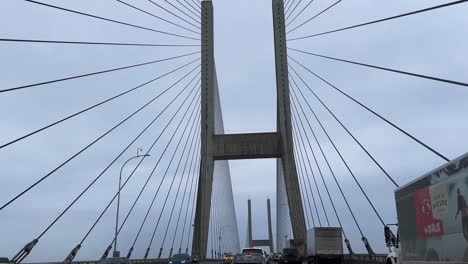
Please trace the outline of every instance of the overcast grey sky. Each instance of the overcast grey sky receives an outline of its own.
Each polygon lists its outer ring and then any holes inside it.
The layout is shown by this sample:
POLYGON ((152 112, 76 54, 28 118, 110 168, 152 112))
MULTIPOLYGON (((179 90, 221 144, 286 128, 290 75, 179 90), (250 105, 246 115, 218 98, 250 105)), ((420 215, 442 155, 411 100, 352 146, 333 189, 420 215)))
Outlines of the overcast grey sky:
MULTIPOLYGON (((215 0, 215 52, 220 93, 226 133, 274 131, 276 127, 276 101, 271 0, 215 0)), ((290 47, 466 82, 468 5, 463 5, 357 29, 288 43, 290 47)), ((468 92, 466 88, 367 69, 290 52, 296 58, 325 78, 451 158, 465 154, 468 144, 464 139, 468 129, 466 120, 468 92)), ((176 92, 171 92, 51 177, 37 188, 0 213, 0 256, 12 257, 25 243, 33 239, 165 105, 176 92)), ((188 68, 183 72, 173 75, 88 113, 0 151, 0 205, 125 117, 187 72, 188 68)), ((175 61, 9 93, 0 94, 0 143, 4 143, 71 113, 149 80, 197 57, 193 56, 175 61)), ((0 43, 1 89, 188 53, 198 48, 166 48, 71 46, 0 43)), ((1 38, 19 38, 191 44, 198 43, 61 12, 18 0, 3 0, 0 4, 1 38)), ((444 163, 440 159, 300 69, 304 78, 401 185, 444 163)), ((120 167, 120 161, 90 191, 41 241, 27 261, 60 260, 77 243, 115 190, 116 176, 120 167)), ((275 160, 256 160, 230 162, 240 241, 245 243, 246 225, 246 199, 253 198, 255 237, 262 238, 267 236, 265 200, 269 197, 275 202, 275 160)), ((309 94, 310 100, 327 128, 386 221, 395 223, 394 188, 378 169, 309 94)), ((418 1, 345 0, 332 10, 290 36, 316 33, 447 2, 434 0, 418 1)), ((382 228, 358 189, 323 134, 319 131, 318 136, 323 143, 340 180, 373 247, 379 252, 385 252, 382 228)), ((113 0, 47 0, 48 3, 176 33, 190 34, 135 11, 113 0)), ((107 214, 80 251, 78 259, 97 259, 113 237, 113 214, 107 214)), ((123 194, 122 212, 126 212, 164 145, 160 143, 123 194)), ((122 250, 126 252, 153 192, 145 192, 122 236, 122 250)), ((344 227, 356 251, 364 251, 359 235, 341 199, 337 197, 340 214, 346 220, 344 227)), ((130 157, 138 146, 147 149, 168 117, 138 141, 124 157, 130 157)), ((332 3, 328 0, 316 0, 298 20, 303 21, 332 3)), ((153 228, 151 223, 143 232, 134 256, 143 255, 153 228)), ((143 0, 127 1, 172 20, 177 20, 143 0)), ((159 239, 153 246, 154 253, 160 246, 159 239)), ((150 218, 154 220, 161 203, 150 218)), ((326 180, 331 184, 331 176, 327 171, 326 180)), ((165 135, 161 142, 167 141, 171 135, 165 135)))

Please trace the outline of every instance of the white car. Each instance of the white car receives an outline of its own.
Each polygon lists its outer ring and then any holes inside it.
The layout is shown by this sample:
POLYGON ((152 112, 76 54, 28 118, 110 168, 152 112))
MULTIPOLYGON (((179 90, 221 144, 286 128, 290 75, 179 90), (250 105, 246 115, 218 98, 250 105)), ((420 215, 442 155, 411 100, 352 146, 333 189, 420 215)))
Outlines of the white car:
POLYGON ((251 247, 252 248, 243 248, 242 250, 242 254, 257 254, 262 256, 264 260, 264 263, 267 263, 268 257, 266 253, 263 249, 259 248, 255 248, 251 247))

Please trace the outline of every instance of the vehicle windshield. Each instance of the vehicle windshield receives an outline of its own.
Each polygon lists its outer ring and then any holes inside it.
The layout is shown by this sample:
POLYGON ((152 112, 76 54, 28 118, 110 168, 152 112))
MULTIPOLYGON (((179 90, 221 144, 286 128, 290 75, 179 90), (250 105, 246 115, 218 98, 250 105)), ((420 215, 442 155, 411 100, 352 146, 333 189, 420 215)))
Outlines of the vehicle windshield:
POLYGON ((187 254, 177 254, 173 256, 172 256, 171 260, 179 261, 181 260, 185 260, 191 257, 187 254))
POLYGON ((258 255, 238 255, 234 257, 234 263, 242 264, 247 263, 263 263, 262 256, 258 255))
POLYGON ((263 254, 263 250, 262 249, 250 248, 248 249, 243 249, 242 253, 244 254, 248 253, 253 254, 263 254))
POLYGON ((294 248, 287 248, 283 249, 283 255, 298 255, 298 250, 294 248))

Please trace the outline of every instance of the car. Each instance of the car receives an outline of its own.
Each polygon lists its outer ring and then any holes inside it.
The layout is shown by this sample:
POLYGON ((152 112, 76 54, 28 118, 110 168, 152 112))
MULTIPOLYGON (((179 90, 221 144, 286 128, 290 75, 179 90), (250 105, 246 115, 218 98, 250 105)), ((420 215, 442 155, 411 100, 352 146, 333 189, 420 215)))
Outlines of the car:
POLYGON ((302 258, 297 249, 295 248, 284 248, 282 251, 281 257, 279 258, 278 263, 279 264, 301 264, 302 262, 302 258))
POLYGON ((266 253, 263 249, 259 248, 255 248, 251 247, 249 248, 243 248, 242 250, 242 254, 261 254, 264 259, 265 263, 267 262, 268 258, 266 253))
POLYGON ((272 255, 270 259, 272 262, 278 262, 280 257, 281 257, 281 254, 279 253, 276 253, 272 254, 272 255))
POLYGON ((198 259, 190 256, 191 255, 185 254, 176 254, 172 256, 169 261, 169 264, 194 264, 198 263, 198 259))
POLYGON ((252 253, 247 253, 245 254, 239 254, 235 256, 234 257, 232 263, 235 264, 264 264, 265 262, 265 258, 260 254, 256 253, 250 254, 252 253))
POLYGON ((228 264, 232 263, 232 262, 234 258, 234 256, 230 253, 225 253, 223 259, 223 261, 225 264, 230 263, 228 264))

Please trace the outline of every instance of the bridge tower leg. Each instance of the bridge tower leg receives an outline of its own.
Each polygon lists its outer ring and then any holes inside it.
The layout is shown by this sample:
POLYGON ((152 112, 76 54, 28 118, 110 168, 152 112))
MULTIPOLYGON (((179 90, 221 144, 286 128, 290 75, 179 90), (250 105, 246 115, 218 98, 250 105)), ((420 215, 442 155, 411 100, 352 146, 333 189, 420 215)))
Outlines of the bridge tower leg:
POLYGON ((192 249, 192 255, 197 256, 202 259, 206 259, 209 229, 214 167, 213 150, 213 135, 215 134, 214 101, 214 89, 217 84, 214 63, 213 16, 213 6, 211 1, 202 1, 201 4, 201 101, 201 160, 199 182, 199 186, 197 195, 196 208, 192 249))
MULTIPOLYGON (((284 187, 287 198, 290 218, 294 239, 300 250, 304 251, 306 228, 303 208, 293 149, 290 98, 288 71, 284 7, 284 0, 272 0, 273 10, 274 41, 275 49, 276 74, 277 92, 277 129, 281 136, 282 158, 277 160, 277 181, 279 186, 284 181, 284 187)), ((281 214, 277 211, 277 225, 286 224, 281 214)), ((285 235, 277 233, 278 241, 285 235)), ((277 199, 277 206, 280 207, 281 199, 277 199)), ((276 195, 281 195, 281 191, 276 195)), ((280 251, 280 245, 277 245, 280 251)))

